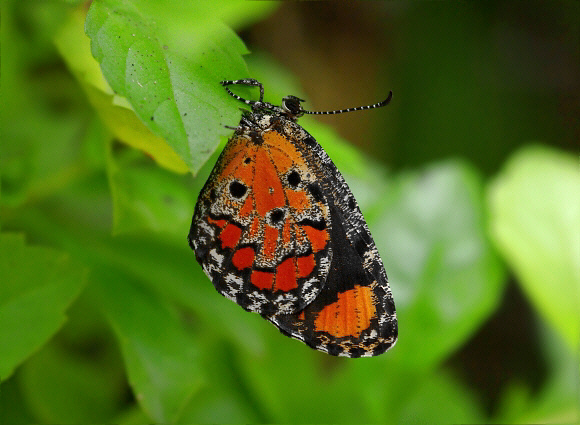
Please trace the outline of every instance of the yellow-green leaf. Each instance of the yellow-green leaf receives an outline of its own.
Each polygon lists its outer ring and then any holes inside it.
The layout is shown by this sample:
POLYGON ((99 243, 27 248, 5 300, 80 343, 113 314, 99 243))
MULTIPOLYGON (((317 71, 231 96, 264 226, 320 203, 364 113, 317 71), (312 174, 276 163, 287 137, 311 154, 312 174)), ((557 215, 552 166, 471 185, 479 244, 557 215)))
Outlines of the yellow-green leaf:
POLYGON ((578 160, 571 155, 544 147, 531 147, 516 153, 490 187, 488 195, 488 203, 490 211, 490 232, 498 248, 515 272, 524 291, 545 319, 555 327, 574 350, 580 342, 580 180, 578 160))

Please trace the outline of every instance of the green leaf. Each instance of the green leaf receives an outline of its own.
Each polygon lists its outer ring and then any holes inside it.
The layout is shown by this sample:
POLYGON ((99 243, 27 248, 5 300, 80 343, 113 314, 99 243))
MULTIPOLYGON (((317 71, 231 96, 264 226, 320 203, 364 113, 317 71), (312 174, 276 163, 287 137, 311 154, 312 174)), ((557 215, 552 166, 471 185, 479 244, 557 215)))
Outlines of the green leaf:
POLYGON ((4 379, 0 385, 0 412, 2 412, 2 420, 4 424, 19 425, 28 425, 39 422, 37 420, 30 411, 28 404, 22 394, 21 387, 15 376, 14 376, 9 379, 4 381, 4 379))
POLYGON ((566 341, 550 326, 546 323, 541 323, 539 327, 540 344, 548 369, 541 388, 535 391, 520 382, 511 380, 502 392, 498 409, 494 419, 494 423, 518 423, 522 424, 541 423, 577 424, 580 418, 580 405, 578 405, 580 374, 577 351, 569 348, 566 341))
POLYGON ((216 149, 220 137, 231 133, 223 126, 239 120, 239 105, 231 99, 219 84, 221 80, 247 77, 247 70, 242 58, 247 51, 240 39, 221 20, 222 14, 231 14, 231 2, 183 2, 134 0, 113 1, 104 0, 93 2, 87 16, 86 31, 90 38, 93 56, 99 61, 104 75, 115 92, 127 98, 138 116, 156 134, 164 138, 194 174, 216 149))
MULTIPOLYGON (((70 8, 63 2, 28 2, 6 1, 2 8, 4 39, 4 47, 11 46, 2 50, 3 67, 2 72, 2 142, 0 146, 0 167, 2 171, 2 204, 14 207, 25 203, 29 205, 52 194, 68 184, 84 172, 79 142, 87 128, 87 123, 92 113, 76 83, 62 66, 52 66, 60 62, 51 41, 55 33, 65 19, 70 8)), ((3 220, 11 216, 12 211, 3 212, 3 220)))
POLYGON ((20 388, 30 410, 34 412, 37 420, 28 423, 118 423, 113 420, 120 410, 126 407, 118 401, 126 399, 128 384, 122 356, 109 324, 100 312, 89 290, 83 292, 67 312, 68 320, 66 324, 51 341, 22 365, 14 378, 19 382, 20 388))
POLYGON ((23 235, 1 234, 0 239, 0 315, 0 377, 3 381, 10 376, 16 367, 54 335, 66 320, 65 311, 77 296, 85 282, 85 270, 69 258, 68 254, 46 248, 25 246, 23 235))
MULTIPOLYGON (((338 358, 313 350, 302 343, 284 336, 275 328, 271 326, 267 329, 266 338, 267 349, 258 355, 249 353, 237 353, 239 367, 247 388, 243 388, 244 393, 261 414, 261 422, 272 423, 301 423, 306 417, 310 423, 373 423, 378 422, 371 412, 366 409, 363 400, 364 394, 359 383, 352 379, 354 374, 349 373, 354 364, 352 359, 338 358)), ((382 377, 382 386, 389 385, 389 381, 384 379, 381 369, 375 368, 374 375, 382 377)), ((377 365, 376 359, 366 359, 377 365)))
POLYGON ((492 248, 486 239, 481 179, 471 167, 456 160, 429 167, 420 174, 415 173, 403 175, 393 182, 392 189, 382 206, 383 213, 370 227, 384 262, 395 300, 399 325, 399 339, 390 356, 409 367, 428 367, 443 359, 460 346, 487 318, 497 307, 501 297, 505 274, 492 248))
POLYGON ((248 406, 231 394, 231 389, 224 391, 220 391, 210 387, 209 391, 204 389, 192 402, 185 411, 182 420, 185 423, 260 423, 252 415, 248 413, 248 406))
POLYGON ((207 381, 203 391, 198 392, 185 409, 183 415, 180 419, 180 423, 263 423, 268 422, 266 417, 261 412, 261 407, 257 405, 254 396, 241 375, 239 368, 239 351, 231 343, 221 340, 217 340, 212 343, 206 340, 203 355, 204 370, 211 379, 207 381))
POLYGON ((439 371, 432 375, 427 376, 414 393, 404 404, 395 423, 414 424, 485 423, 485 417, 482 410, 473 394, 457 380, 445 373, 439 371))
POLYGON ((85 15, 82 8, 73 11, 65 22, 55 38, 55 44, 75 77, 85 91, 92 105, 108 128, 118 139, 137 149, 142 150, 152 157, 160 165, 175 172, 182 173, 187 172, 187 166, 164 140, 151 132, 139 119, 124 98, 114 94, 112 90, 104 78, 98 63, 92 56, 90 52, 90 40, 84 32, 84 21, 85 15))
POLYGON ((117 155, 110 151, 108 157, 107 168, 113 201, 114 211, 113 233, 131 232, 146 229, 158 232, 167 232, 178 234, 188 227, 195 206, 193 194, 197 193, 201 187, 192 188, 192 180, 190 176, 179 176, 154 166, 152 162, 141 154, 134 151, 127 152, 117 155))
POLYGON ((30 408, 38 419, 45 423, 108 423, 118 409, 118 400, 124 396, 126 391, 126 383, 124 377, 102 362, 95 361, 95 352, 92 357, 82 357, 60 345, 55 343, 50 343, 29 359, 22 367, 21 372, 18 376, 21 387, 30 408))
POLYGON ((95 294, 100 301, 103 311, 110 321, 120 343, 129 376, 129 380, 136 398, 143 408, 155 422, 164 423, 176 421, 192 396, 198 392, 206 378, 198 359, 198 343, 191 333, 179 319, 175 312, 161 301, 159 296, 139 284, 138 280, 115 268, 101 267, 95 271, 95 294))
POLYGON ((488 194, 488 203, 490 211, 490 232, 498 248, 517 275, 521 286, 539 312, 563 337, 572 349, 576 349, 580 341, 580 231, 580 177, 577 158, 545 147, 529 147, 515 154, 498 177, 490 186, 488 194))

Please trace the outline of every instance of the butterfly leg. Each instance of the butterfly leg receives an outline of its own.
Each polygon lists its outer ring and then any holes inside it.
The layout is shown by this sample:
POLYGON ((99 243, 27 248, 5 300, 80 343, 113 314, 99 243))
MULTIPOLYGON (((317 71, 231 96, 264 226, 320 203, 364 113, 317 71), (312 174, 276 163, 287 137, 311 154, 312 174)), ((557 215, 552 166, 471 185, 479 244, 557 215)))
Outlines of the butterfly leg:
POLYGON ((227 86, 232 85, 241 85, 254 86, 259 87, 260 93, 259 102, 263 102, 264 93, 264 89, 262 83, 254 79, 248 78, 249 79, 229 80, 221 81, 220 84, 224 86, 228 93, 233 97, 249 105, 253 105, 256 101, 251 101, 244 99, 237 95, 232 92, 227 86))

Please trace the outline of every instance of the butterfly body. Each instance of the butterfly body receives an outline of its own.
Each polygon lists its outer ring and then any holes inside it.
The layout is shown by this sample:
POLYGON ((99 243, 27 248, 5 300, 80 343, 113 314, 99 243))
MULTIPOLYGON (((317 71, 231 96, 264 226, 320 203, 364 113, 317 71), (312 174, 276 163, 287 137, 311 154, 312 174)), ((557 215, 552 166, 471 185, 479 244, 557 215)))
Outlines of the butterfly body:
MULTIPOLYGON (((198 199, 188 239, 198 261, 218 291, 247 310, 258 313, 278 327, 283 333, 329 354, 351 357, 372 356, 384 352, 396 342, 398 330, 394 303, 381 259, 355 199, 339 171, 320 145, 295 120, 303 113, 298 98, 289 96, 282 108, 260 101, 245 101, 227 90, 231 95, 252 106, 252 111, 246 111, 219 158, 198 199)), ((262 86, 254 80, 238 80, 224 84, 244 84, 262 86)))

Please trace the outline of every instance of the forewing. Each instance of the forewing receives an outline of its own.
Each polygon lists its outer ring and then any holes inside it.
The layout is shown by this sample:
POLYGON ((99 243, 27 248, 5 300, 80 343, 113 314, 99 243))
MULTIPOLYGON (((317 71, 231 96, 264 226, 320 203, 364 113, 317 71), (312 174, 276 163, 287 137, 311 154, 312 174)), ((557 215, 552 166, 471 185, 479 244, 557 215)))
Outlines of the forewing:
POLYGON ((314 300, 325 283, 332 256, 330 244, 330 211, 315 175, 311 173, 308 164, 289 138, 274 130, 248 136, 239 129, 226 146, 198 199, 189 235, 189 240, 198 260, 218 291, 223 295, 235 301, 247 310, 265 314, 289 314, 299 311, 314 300))

